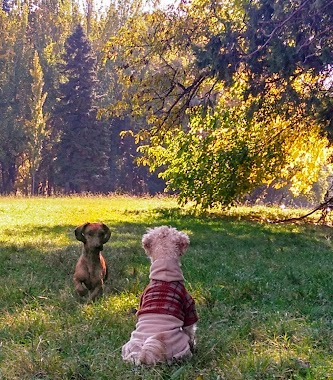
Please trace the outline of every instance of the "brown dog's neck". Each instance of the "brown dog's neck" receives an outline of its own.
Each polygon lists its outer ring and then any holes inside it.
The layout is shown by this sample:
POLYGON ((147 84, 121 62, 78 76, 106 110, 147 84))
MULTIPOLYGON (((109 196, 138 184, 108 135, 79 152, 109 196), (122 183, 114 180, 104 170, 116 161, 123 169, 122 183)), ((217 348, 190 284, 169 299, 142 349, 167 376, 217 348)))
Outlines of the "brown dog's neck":
POLYGON ((87 257, 94 261, 95 260, 99 260, 99 257, 101 253, 102 255, 102 250, 99 248, 93 248, 84 246, 83 250, 83 254, 87 257))

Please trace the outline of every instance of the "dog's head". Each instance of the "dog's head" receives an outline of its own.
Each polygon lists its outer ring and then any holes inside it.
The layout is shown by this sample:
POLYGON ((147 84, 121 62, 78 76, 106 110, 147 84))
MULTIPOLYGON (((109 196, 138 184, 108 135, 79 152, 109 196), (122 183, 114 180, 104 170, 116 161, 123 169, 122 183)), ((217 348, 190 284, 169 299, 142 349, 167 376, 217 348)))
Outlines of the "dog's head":
POLYGON ((156 227, 152 229, 149 229, 142 239, 142 245, 147 255, 153 261, 157 259, 168 258, 177 258, 184 254, 188 247, 190 242, 188 235, 179 231, 175 228, 166 226, 162 226, 160 227, 156 227))
POLYGON ((103 250, 103 245, 110 239, 111 233, 110 229, 103 223, 86 223, 75 228, 75 233, 76 239, 82 242, 89 248, 103 250))

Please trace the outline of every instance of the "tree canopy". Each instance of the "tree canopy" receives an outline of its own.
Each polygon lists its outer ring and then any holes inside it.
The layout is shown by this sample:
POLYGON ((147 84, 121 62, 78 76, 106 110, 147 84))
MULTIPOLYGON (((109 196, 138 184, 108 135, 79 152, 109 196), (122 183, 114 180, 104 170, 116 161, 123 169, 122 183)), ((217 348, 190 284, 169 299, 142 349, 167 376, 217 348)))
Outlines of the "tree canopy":
POLYGON ((0 193, 20 192, 45 194, 88 191, 97 192, 123 191, 130 192, 161 191, 165 180, 169 190, 178 194, 182 202, 193 202, 204 207, 219 205, 227 206, 246 197, 259 187, 289 188, 294 194, 308 194, 317 180, 324 180, 331 173, 332 115, 332 2, 319 0, 282 1, 262 0, 233 0, 226 2, 202 0, 181 1, 167 9, 158 7, 159 1, 144 2, 140 0, 110 1, 102 11, 94 0, 77 1, 65 0, 37 0, 33 2, 4 0, 0 12, 0 111, 0 193), (133 164, 134 160, 142 164, 139 168, 133 164), (158 172, 162 182, 155 180, 158 172))
POLYGON ((307 96, 307 104, 311 105, 323 90, 331 90, 323 86, 323 81, 330 76, 330 67, 332 60, 332 11, 326 1, 304 0, 300 3, 293 1, 235 1, 225 2, 201 0, 194 0, 188 3, 182 1, 178 8, 171 8, 168 12, 158 11, 130 19, 118 34, 112 38, 106 49, 106 55, 117 63, 119 74, 131 92, 125 92, 123 99, 134 114, 146 111, 150 111, 148 116, 159 115, 157 124, 164 124, 166 120, 178 116, 182 118, 191 104, 201 101, 213 100, 221 85, 229 87, 238 82, 240 73, 246 77, 247 86, 244 90, 244 97, 260 94, 262 99, 273 85, 281 90, 280 105, 287 100, 294 102, 296 106, 305 99, 295 89, 293 84, 297 78, 307 76, 306 85, 307 92, 311 91, 312 97, 307 96), (126 102, 127 97, 135 95, 132 104, 126 102))
POLYGON ((150 127, 142 129, 137 135, 137 140, 147 142, 140 149, 143 155, 141 162, 150 166, 152 170, 162 168, 161 176, 168 182, 169 188, 180 192, 180 198, 207 207, 218 204, 227 205, 249 193, 259 185, 268 184, 278 187, 288 183, 295 194, 307 193, 329 162, 331 151, 327 134, 332 122, 331 79, 333 14, 327 2, 311 0, 296 1, 233 1, 227 2, 195 0, 181 3, 177 8, 171 7, 168 12, 158 11, 131 18, 116 36, 112 37, 106 49, 106 57, 115 62, 120 80, 124 87, 121 99, 110 107, 110 111, 118 115, 129 113, 138 118, 145 117, 150 127))

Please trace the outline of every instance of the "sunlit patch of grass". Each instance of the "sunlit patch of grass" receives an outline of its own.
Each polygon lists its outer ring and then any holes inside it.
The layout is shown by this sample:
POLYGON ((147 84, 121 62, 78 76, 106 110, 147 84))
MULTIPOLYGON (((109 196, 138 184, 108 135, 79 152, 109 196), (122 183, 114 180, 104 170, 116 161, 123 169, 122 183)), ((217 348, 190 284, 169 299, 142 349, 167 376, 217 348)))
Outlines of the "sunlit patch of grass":
POLYGON ((103 299, 103 301, 97 304, 93 305, 91 304, 82 306, 82 314, 89 316, 95 315, 97 313, 100 315, 105 314, 110 315, 114 315, 123 314, 129 316, 131 315, 133 311, 138 305, 139 298, 135 294, 131 293, 127 293, 123 292, 123 293, 116 295, 111 295, 103 299))

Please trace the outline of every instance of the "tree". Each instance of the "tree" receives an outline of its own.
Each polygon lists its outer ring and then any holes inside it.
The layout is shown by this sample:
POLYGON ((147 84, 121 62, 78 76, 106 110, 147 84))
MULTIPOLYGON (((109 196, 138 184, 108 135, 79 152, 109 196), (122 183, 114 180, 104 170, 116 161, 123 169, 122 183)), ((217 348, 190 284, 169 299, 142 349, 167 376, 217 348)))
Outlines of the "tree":
MULTIPOLYGON (((244 90, 244 97, 260 94, 262 99, 272 86, 279 86, 280 95, 280 103, 291 102, 297 107, 303 100, 302 94, 296 93, 292 82, 305 74, 317 80, 307 82, 307 92, 312 91, 307 100, 309 114, 314 111, 313 106, 318 104, 318 98, 322 99, 324 80, 331 75, 330 66, 333 60, 332 35, 333 15, 325 1, 305 0, 300 2, 263 0, 254 2, 250 1, 221 2, 204 0, 194 0, 188 3, 181 3, 178 9, 167 12, 157 11, 130 19, 117 36, 113 37, 106 48, 106 55, 117 63, 120 78, 127 88, 122 101, 117 105, 120 112, 125 108, 135 114, 148 110, 147 115, 154 125, 162 128, 169 121, 182 121, 189 107, 194 103, 213 100, 219 90, 218 85, 229 86, 234 84, 240 72, 247 75, 247 86, 244 90), (127 97, 134 96, 134 105, 129 106, 127 97)), ((259 109, 261 105, 260 101, 255 109, 259 109)))
POLYGON ((214 110, 203 111, 201 106, 191 113, 188 129, 171 130, 165 134, 165 144, 142 145, 139 149, 145 154, 142 163, 150 166, 152 170, 164 168, 160 176, 166 181, 168 190, 178 191, 181 204, 191 202, 204 208, 215 206, 227 206, 249 194, 258 186, 264 184, 279 188, 291 183, 291 191, 296 196, 310 191, 313 183, 317 181, 323 167, 332 153, 328 140, 320 134, 320 128, 309 120, 303 120, 301 124, 297 117, 286 120, 278 117, 270 122, 248 121, 244 106, 233 106, 221 100, 214 110))
POLYGON ((158 10, 152 13, 144 13, 128 20, 118 33, 111 38, 105 49, 106 57, 114 62, 119 81, 123 86, 121 95, 117 102, 110 106, 110 111, 116 115, 129 114, 138 119, 145 117, 156 133, 173 125, 182 124, 186 111, 196 97, 201 100, 200 90, 208 85, 205 77, 199 72, 195 64, 193 54, 189 48, 194 41, 200 40, 205 29, 205 25, 209 25, 209 21, 205 16, 201 18, 194 17, 190 14, 179 15, 176 11, 165 12, 158 10))
POLYGON ((57 111, 58 127, 61 132, 61 139, 58 147, 57 166, 57 183, 69 193, 87 191, 101 191, 107 180, 108 170, 108 134, 103 124, 96 119, 97 110, 94 104, 98 95, 95 93, 96 79, 96 73, 95 69, 96 61, 89 42, 85 36, 82 26, 78 25, 66 41, 65 46, 64 62, 62 70, 65 80, 59 87, 60 99, 57 111))
POLYGON ((26 121, 28 140, 27 147, 27 157, 31 183, 31 195, 35 194, 36 190, 36 174, 42 160, 42 149, 48 135, 50 134, 46 124, 48 116, 44 114, 43 107, 48 93, 43 92, 44 82, 42 69, 39 61, 39 57, 37 51, 35 51, 33 59, 33 66, 30 72, 32 77, 31 92, 31 97, 29 100, 29 104, 31 116, 29 120, 26 121))
POLYGON ((276 109, 288 102, 289 115, 301 107, 305 116, 309 115, 317 118, 323 128, 333 129, 333 121, 331 117, 332 103, 327 107, 327 97, 331 92, 326 79, 331 77, 331 67, 333 60, 333 41, 332 37, 333 23, 333 11, 329 2, 320 0, 284 1, 262 0, 257 2, 249 1, 244 2, 241 12, 243 19, 242 23, 232 17, 232 12, 225 20, 217 1, 212 4, 217 21, 223 25, 220 30, 211 31, 207 36, 207 42, 193 46, 197 65, 199 69, 205 71, 205 75, 222 81, 227 85, 232 85, 237 77, 237 73, 241 71, 247 74, 247 87, 243 97, 261 94, 251 106, 251 111, 260 110, 266 96, 270 91, 272 85, 279 88, 280 95, 274 105, 276 109), (307 79, 304 83, 307 95, 305 99, 302 92, 295 90, 294 84, 297 79, 302 77, 307 79), (305 100, 307 106, 303 106, 305 100))
POLYGON ((0 110, 1 114, 0 125, 0 175, 1 179, 0 186, 0 191, 7 194, 14 192, 18 171, 19 162, 24 151, 26 142, 26 138, 24 122, 27 102, 27 94, 29 93, 30 85, 28 67, 25 63, 30 61, 31 53, 31 47, 29 39, 27 38, 28 18, 28 9, 25 4, 20 10, 11 11, 8 15, 0 11, 0 31, 1 35, 0 46, 0 110))
POLYGON ((43 71, 44 89, 48 94, 44 104, 44 112, 50 115, 48 123, 48 130, 49 134, 46 138, 44 142, 41 154, 42 157, 36 177, 39 186, 38 191, 43 194, 47 194, 51 195, 55 190, 55 159, 57 155, 57 144, 60 132, 56 123, 54 113, 59 96, 58 92, 59 84, 63 79, 60 69, 60 64, 62 60, 61 56, 64 52, 64 45, 66 40, 71 33, 74 27, 79 23, 82 18, 77 2, 69 0, 34 0, 34 6, 30 8, 28 30, 29 39, 38 53, 41 67, 43 71), (45 31, 45 25, 49 26, 45 31))
POLYGON ((155 173, 149 173, 148 167, 138 166, 135 162, 139 155, 134 139, 133 132, 134 127, 131 123, 129 118, 123 120, 117 119, 112 120, 111 136, 110 163, 110 171, 112 179, 112 183, 110 185, 110 191, 115 192, 123 191, 123 192, 135 194, 154 194, 163 192, 165 185, 164 181, 158 178, 155 173))
MULTIPOLYGON (((327 147, 325 129, 332 119, 323 106, 331 103, 327 79, 330 75, 330 63, 332 59, 332 15, 324 1, 305 0, 298 3, 291 1, 237 1, 225 2, 194 0, 189 3, 181 2, 179 9, 171 9, 167 12, 156 11, 131 19, 118 35, 111 39, 106 49, 107 56, 116 63, 120 81, 124 85, 123 98, 109 108, 118 115, 125 113, 140 118, 145 117, 150 129, 144 129, 137 134, 137 141, 146 141, 147 145, 140 150, 145 154, 141 161, 152 168, 167 167, 161 175, 169 182, 171 188, 180 191, 180 196, 184 201, 193 200, 207 207, 214 204, 229 204, 262 183, 278 183, 281 178, 304 181, 303 191, 309 188, 309 182, 305 175, 314 164, 320 147, 327 147), (311 151, 312 161, 299 165, 303 144, 309 138, 317 140, 318 145, 307 146, 311 151), (224 130, 228 130, 226 141, 230 143, 230 149, 223 148, 224 130), (286 169, 293 158, 297 163, 286 177, 286 169), (275 133, 276 125, 283 126, 279 135, 275 133), (200 137, 200 128, 204 128, 206 138, 200 137), (207 121, 207 115, 214 115, 210 122, 207 121), (233 108, 231 118, 229 109, 233 108)), ((319 163, 327 163, 330 151, 326 150, 319 163)))

